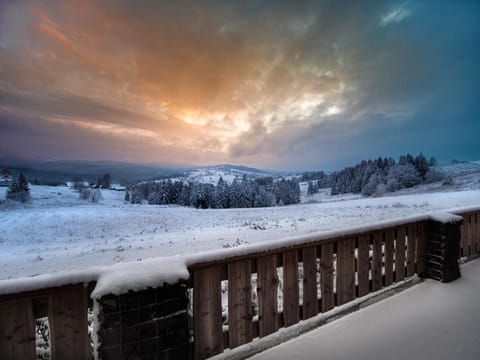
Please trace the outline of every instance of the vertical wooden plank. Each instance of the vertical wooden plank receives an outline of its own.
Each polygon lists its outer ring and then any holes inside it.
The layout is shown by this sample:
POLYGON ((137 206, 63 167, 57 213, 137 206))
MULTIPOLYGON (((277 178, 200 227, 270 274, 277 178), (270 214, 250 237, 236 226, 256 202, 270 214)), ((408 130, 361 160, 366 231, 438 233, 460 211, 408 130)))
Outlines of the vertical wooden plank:
POLYGON ((292 251, 283 252, 283 311, 285 328, 299 322, 300 318, 299 295, 298 272, 298 253, 296 249, 292 251))
POLYGON ((465 224, 464 221, 460 227, 460 255, 461 257, 465 256, 465 224))
POLYGON ((461 236, 462 252, 462 256, 469 256, 470 254, 469 241, 470 234, 469 233, 470 228, 468 223, 469 221, 469 214, 464 214, 463 217, 464 217, 464 221, 461 227, 461 236))
POLYGON ((468 224, 469 230, 469 251, 471 255, 472 255, 476 253, 475 234, 475 213, 470 213, 468 216, 469 220, 468 224))
POLYGON ((194 337, 195 359, 204 359, 219 353, 223 351, 222 321, 221 296, 221 270, 220 266, 211 266, 209 267, 194 270, 193 275, 193 295, 194 337))
POLYGON ((395 251, 395 278, 396 282, 404 280, 405 276, 405 240, 406 232, 405 227, 398 227, 397 230, 396 242, 395 251))
POLYGON ((248 260, 236 261, 228 264, 228 307, 229 343, 229 347, 233 348, 252 341, 252 299, 251 282, 252 262, 249 258, 248 260))
POLYGON ((278 278, 276 269, 277 261, 277 254, 265 256, 257 258, 258 286, 257 291, 258 295, 259 317, 259 337, 263 337, 277 331, 278 327, 277 314, 277 302, 278 278))
POLYGON ((71 286, 64 292, 60 292, 49 296, 48 313, 50 328, 50 333, 51 353, 53 359, 91 359, 91 354, 89 346, 88 329, 88 321, 87 317, 88 305, 86 288, 82 284, 75 286, 71 286))
POLYGON ((465 215, 465 221, 464 221, 466 225, 466 235, 468 250, 467 249, 468 256, 472 254, 472 244, 471 240, 472 236, 471 227, 471 214, 469 213, 465 215))
POLYGON ((417 233, 416 256, 416 271, 419 277, 425 277, 426 265, 427 241, 427 222, 417 223, 417 233))
POLYGON ((416 243, 417 232, 417 228, 416 224, 412 224, 408 226, 407 257, 407 276, 409 277, 414 275, 415 273, 416 243))
POLYGON ((390 286, 393 282, 393 269, 394 247, 394 231, 391 227, 385 231, 385 251, 384 249, 385 255, 385 286, 390 286))
POLYGON ((355 261, 354 254, 355 242, 353 238, 349 239, 339 240, 337 244, 337 272, 336 276, 337 284, 337 305, 341 305, 355 299, 355 261))
POLYGON ((382 260, 383 253, 382 255, 383 231, 377 231, 373 233, 373 248, 372 271, 372 291, 379 291, 382 287, 382 265, 383 259, 382 260))
POLYGON ((478 252, 478 246, 477 241, 478 243, 477 236, 477 213, 475 212, 474 211, 471 215, 471 219, 472 221, 470 226, 470 230, 472 234, 472 252, 473 254, 477 254, 478 252))
POLYGON ((316 247, 307 247, 302 250, 303 256, 303 320, 317 315, 318 311, 317 288, 317 260, 316 247))
POLYGON ((361 235, 358 239, 358 266, 357 270, 358 278, 358 296, 361 297, 367 295, 369 292, 369 270, 370 266, 369 257, 369 235, 361 235))
POLYGON ((36 359, 35 333, 33 313, 31 300, 25 300, 12 302, 0 303, 0 358, 5 359, 23 360, 36 359))
POLYGON ((478 254, 480 253, 480 213, 478 212, 476 212, 474 216, 474 224, 475 224, 474 228, 475 236, 475 253, 478 254))
POLYGON ((321 281, 320 279, 321 288, 322 312, 326 312, 334 307, 334 300, 333 277, 334 268, 333 265, 333 243, 327 243, 322 245, 321 246, 321 263, 320 261, 321 281))

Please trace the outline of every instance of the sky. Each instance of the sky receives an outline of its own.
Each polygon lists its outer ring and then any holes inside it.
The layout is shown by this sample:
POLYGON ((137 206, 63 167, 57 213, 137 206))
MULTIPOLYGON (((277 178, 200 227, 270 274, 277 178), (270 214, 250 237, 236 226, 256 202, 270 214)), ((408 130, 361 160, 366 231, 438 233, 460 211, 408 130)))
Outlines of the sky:
POLYGON ((353 164, 361 159, 421 152, 440 161, 480 159, 480 1, 280 1, 220 0, 191 1, 63 0, 54 1, 0 0, 0 157, 35 159, 106 160, 177 165, 207 165, 227 163, 281 170, 331 169, 353 164))

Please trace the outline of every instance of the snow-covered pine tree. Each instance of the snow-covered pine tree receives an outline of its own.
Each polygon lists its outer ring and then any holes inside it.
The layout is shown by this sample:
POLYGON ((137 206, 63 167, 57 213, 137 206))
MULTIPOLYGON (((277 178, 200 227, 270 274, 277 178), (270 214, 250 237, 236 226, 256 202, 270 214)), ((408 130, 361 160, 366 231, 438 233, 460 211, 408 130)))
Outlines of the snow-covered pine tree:
POLYGON ((10 185, 6 195, 6 198, 11 200, 20 201, 24 203, 31 201, 30 190, 27 179, 25 178, 23 174, 20 174, 19 178, 10 185))
POLYGON ((319 192, 318 183, 317 181, 309 181, 308 184, 307 190, 307 194, 312 195, 319 192))

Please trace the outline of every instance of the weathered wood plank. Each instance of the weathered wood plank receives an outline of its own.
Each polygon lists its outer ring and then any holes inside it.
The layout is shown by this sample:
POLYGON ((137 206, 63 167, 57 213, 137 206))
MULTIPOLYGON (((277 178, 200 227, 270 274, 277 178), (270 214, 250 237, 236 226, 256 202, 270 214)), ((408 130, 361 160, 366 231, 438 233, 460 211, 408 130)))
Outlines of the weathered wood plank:
POLYGON ((222 352, 223 350, 221 294, 221 270, 219 265, 215 265, 210 267, 205 267, 194 271, 193 276, 193 296, 194 300, 193 304, 194 324, 194 343, 195 359, 203 359, 222 352))
POLYGON ((303 320, 317 315, 318 311, 317 286, 317 254, 316 247, 307 247, 302 250, 303 254, 303 320))
POLYGON ((385 255, 385 286, 390 286, 393 282, 393 272, 394 250, 394 231, 391 227, 385 231, 385 251, 384 249, 385 255))
POLYGON ((480 253, 480 213, 478 212, 475 213, 474 221, 475 245, 475 252, 476 254, 480 253))
POLYGON ((472 255, 474 252, 473 253, 472 238, 472 213, 471 215, 470 213, 465 216, 465 222, 467 226, 467 235, 468 251, 468 255, 472 255))
POLYGON ((258 283, 257 287, 259 312, 259 337, 263 337, 272 333, 278 329, 277 310, 277 305, 278 277, 276 269, 277 259, 277 254, 265 256, 257 258, 258 283))
POLYGON ((238 261, 228 264, 228 305, 229 343, 229 347, 233 348, 252 341, 252 293, 251 284, 252 260, 245 260, 243 261, 238 261))
POLYGON ((21 301, 0 303, 0 359, 6 359, 23 360, 36 359, 35 332, 32 304, 30 300, 23 300, 21 301))
POLYGON ((63 293, 58 293, 54 294, 49 297, 48 312, 50 327, 51 354, 53 359, 91 359, 92 354, 89 346, 87 310, 88 306, 87 292, 83 285, 78 285, 63 293))
POLYGON ((470 228, 472 239, 472 241, 471 250, 473 254, 477 254, 478 250, 477 241, 477 213, 475 212, 474 211, 471 215, 471 221, 470 228))
POLYGON ((464 214, 463 217, 464 217, 464 221, 461 226, 461 240, 462 252, 462 256, 468 256, 470 255, 469 242, 469 236, 470 236, 469 232, 470 228, 468 222, 468 214, 464 214))
POLYGON ((425 277, 426 265, 427 241, 427 224, 424 222, 417 224, 417 232, 416 255, 416 272, 419 277, 425 277))
POLYGON ((358 239, 358 265, 357 269, 358 281, 358 296, 361 297, 367 295, 369 292, 369 270, 370 266, 369 255, 369 235, 361 235, 358 239))
POLYGON ((407 276, 409 277, 414 275, 415 273, 416 245, 417 239, 417 226, 416 224, 412 224, 408 226, 407 249, 407 276))
POLYGON ((468 217, 469 217, 469 223, 468 221, 469 231, 469 244, 470 254, 472 254, 472 255, 476 253, 476 246, 475 221, 476 223, 475 217, 476 213, 470 213, 468 217))
POLYGON ((382 287, 382 268, 383 256, 382 252, 383 232, 381 231, 377 231, 373 233, 373 248, 372 271, 372 291, 379 291, 382 287))
POLYGON ((355 298, 355 260, 354 256, 355 242, 354 237, 349 239, 339 240, 337 244, 337 274, 336 278, 337 282, 337 305, 341 305, 347 303, 355 298))
POLYGON ((285 327, 298 323, 300 319, 299 298, 298 269, 298 254, 297 250, 284 252, 283 257, 283 311, 285 327))
POLYGON ((334 300, 333 277, 334 270, 333 263, 333 243, 327 243, 322 245, 321 246, 321 261, 320 263, 321 277, 320 281, 321 287, 322 312, 326 312, 334 307, 334 300))
POLYGON ((395 278, 396 282, 404 280, 405 276, 405 252, 406 250, 405 245, 405 241, 406 231, 404 226, 397 228, 397 234, 395 244, 396 242, 395 249, 395 278))

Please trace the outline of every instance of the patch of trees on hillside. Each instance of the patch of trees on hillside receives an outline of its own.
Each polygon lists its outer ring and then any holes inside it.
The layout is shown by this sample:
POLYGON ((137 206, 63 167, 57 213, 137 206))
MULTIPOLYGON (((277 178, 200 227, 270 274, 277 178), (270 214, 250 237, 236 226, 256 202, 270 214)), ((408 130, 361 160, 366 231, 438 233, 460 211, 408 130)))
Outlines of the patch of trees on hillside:
POLYGON ((159 182, 144 182, 134 186, 126 192, 125 200, 134 203, 144 203, 164 205, 171 204, 206 209, 267 207, 282 205, 296 204, 300 202, 300 187, 297 179, 285 179, 275 180, 271 177, 259 178, 251 180, 244 176, 242 180, 235 179, 230 185, 221 178, 216 185, 204 183, 185 182, 168 180, 159 182))
POLYGON ((334 195, 345 193, 360 193, 366 196, 379 195, 387 192, 393 192, 405 188, 409 188, 424 183, 438 181, 442 180, 442 175, 431 168, 436 165, 436 160, 432 157, 428 161, 421 152, 416 158, 410 154, 400 156, 397 163, 392 157, 379 158, 371 160, 365 160, 351 167, 346 167, 345 169, 328 174, 321 172, 312 172, 303 174, 302 180, 309 181, 309 185, 310 191, 314 192, 315 188, 326 188, 331 187, 331 194, 334 195))

